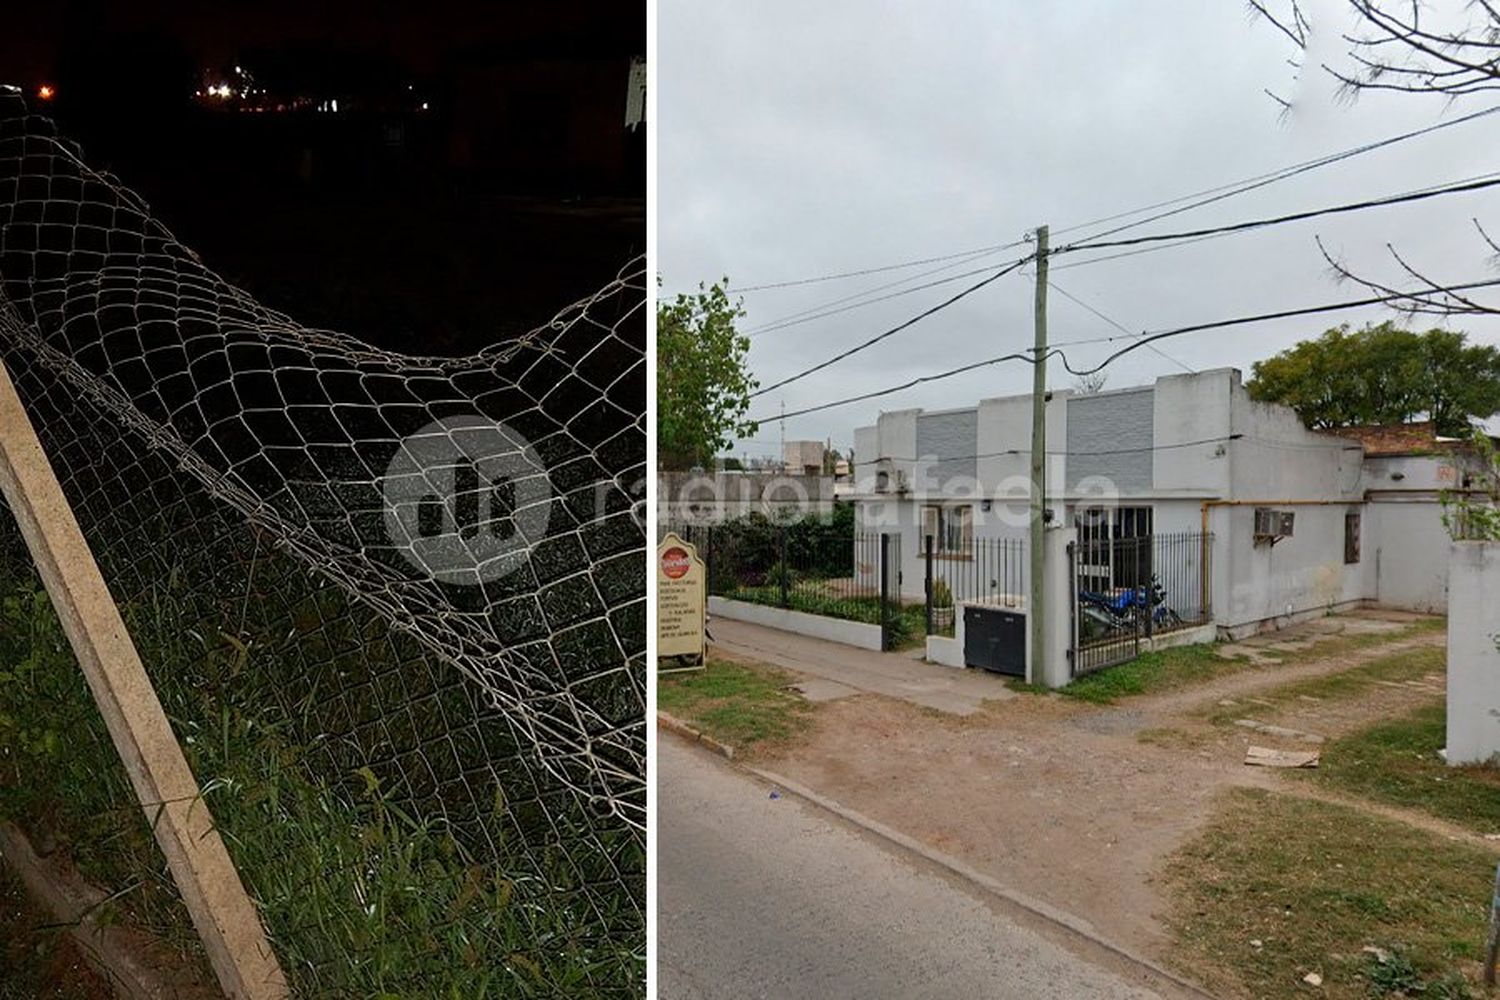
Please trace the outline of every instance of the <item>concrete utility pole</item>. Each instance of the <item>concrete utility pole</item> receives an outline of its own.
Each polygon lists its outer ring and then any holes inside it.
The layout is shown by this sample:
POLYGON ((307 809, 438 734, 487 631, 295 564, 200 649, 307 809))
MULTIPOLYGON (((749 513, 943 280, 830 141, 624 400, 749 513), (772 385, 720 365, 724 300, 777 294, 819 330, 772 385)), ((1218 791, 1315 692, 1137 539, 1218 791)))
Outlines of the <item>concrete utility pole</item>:
POLYGON ((1044 529, 1046 458, 1046 399, 1047 301, 1049 229, 1044 224, 1036 230, 1037 257, 1036 262, 1034 376, 1031 449, 1030 454, 1031 487, 1030 498, 1030 589, 1028 605, 1028 625, 1031 668, 1027 680, 1032 683, 1040 683, 1045 675, 1044 662, 1044 580, 1045 552, 1044 529))

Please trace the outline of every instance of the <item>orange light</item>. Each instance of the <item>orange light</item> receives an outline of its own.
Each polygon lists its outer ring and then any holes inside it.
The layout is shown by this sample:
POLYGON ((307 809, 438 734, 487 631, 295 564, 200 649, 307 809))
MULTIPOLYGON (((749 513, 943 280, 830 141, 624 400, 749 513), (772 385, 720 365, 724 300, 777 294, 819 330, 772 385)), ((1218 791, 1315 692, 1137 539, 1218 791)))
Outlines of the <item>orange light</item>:
POLYGON ((55 90, 51 85, 43 84, 38 88, 37 95, 40 100, 51 100, 55 95, 55 90))

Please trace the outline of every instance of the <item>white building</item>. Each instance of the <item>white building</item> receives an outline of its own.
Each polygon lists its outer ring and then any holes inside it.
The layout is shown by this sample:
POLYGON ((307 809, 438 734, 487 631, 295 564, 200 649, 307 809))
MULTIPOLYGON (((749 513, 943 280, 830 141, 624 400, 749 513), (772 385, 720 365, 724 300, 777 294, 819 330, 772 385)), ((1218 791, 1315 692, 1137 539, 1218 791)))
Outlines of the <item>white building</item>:
MULTIPOLYGON (((1221 633, 1235 636, 1366 602, 1424 611, 1445 611, 1448 538, 1441 520, 1440 490, 1464 487, 1464 449, 1410 427, 1404 437, 1362 428, 1344 435, 1308 431, 1290 408, 1251 400, 1236 369, 1161 377, 1153 385, 1081 395, 1059 390, 1047 402, 1047 510, 1053 527, 1081 525, 1079 545, 1178 533, 1211 533, 1212 616, 1221 633)), ((924 535, 936 538, 934 558, 963 561, 978 539, 1027 537, 1032 401, 1028 395, 981 400, 976 406, 936 412, 913 409, 881 413, 876 424, 855 431, 855 498, 860 530, 899 533, 903 566, 921 566, 924 535)), ((925 578, 920 570, 902 573, 904 594, 920 596, 925 578)), ((1109 553, 1114 547, 1103 543, 1089 551, 1109 553)))

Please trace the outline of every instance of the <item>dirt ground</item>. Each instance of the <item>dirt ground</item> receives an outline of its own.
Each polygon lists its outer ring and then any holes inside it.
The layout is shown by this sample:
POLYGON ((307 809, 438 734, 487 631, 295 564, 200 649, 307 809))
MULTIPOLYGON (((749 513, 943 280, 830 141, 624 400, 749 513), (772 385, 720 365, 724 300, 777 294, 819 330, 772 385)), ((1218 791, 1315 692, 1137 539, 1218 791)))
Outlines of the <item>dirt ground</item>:
POLYGON ((0 1000, 104 1000, 114 995, 107 982, 90 968, 66 931, 56 927, 35 908, 18 880, 0 867, 0 1000))
MULTIPOLYGON (((1168 857, 1207 819, 1214 797, 1231 786, 1269 787, 1311 795, 1320 793, 1282 772, 1243 764, 1248 745, 1309 749, 1309 744, 1207 719, 1226 700, 1255 720, 1331 738, 1442 698, 1444 681, 1439 674, 1411 684, 1376 684, 1350 698, 1257 703, 1257 694, 1293 681, 1335 674, 1402 650, 1443 645, 1441 631, 1401 635, 1413 615, 1362 611, 1242 643, 1258 662, 1254 668, 1190 688, 1101 708, 1056 696, 1024 696, 987 704, 985 711, 964 720, 872 694, 825 703, 807 737, 767 758, 765 766, 964 860, 1017 889, 1075 914, 1104 936, 1148 955, 1165 956, 1168 935, 1160 920, 1167 906, 1154 879, 1168 857), (1385 634, 1392 639, 1352 649, 1340 639, 1385 634)), ((1373 810, 1499 849, 1500 845, 1394 809, 1373 810)))

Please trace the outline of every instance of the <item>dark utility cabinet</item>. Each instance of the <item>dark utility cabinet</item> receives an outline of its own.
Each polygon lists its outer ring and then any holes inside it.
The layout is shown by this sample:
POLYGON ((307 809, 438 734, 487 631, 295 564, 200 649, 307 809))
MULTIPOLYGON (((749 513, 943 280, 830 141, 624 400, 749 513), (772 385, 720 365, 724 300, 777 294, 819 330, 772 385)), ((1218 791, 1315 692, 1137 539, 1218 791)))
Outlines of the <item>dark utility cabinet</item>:
POLYGON ((1006 675, 1020 677, 1025 677, 1027 629, 1025 615, 1003 610, 969 605, 964 607, 964 658, 967 665, 1006 675))

